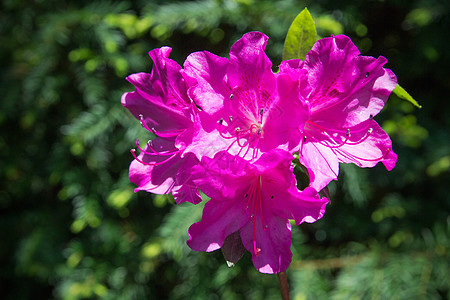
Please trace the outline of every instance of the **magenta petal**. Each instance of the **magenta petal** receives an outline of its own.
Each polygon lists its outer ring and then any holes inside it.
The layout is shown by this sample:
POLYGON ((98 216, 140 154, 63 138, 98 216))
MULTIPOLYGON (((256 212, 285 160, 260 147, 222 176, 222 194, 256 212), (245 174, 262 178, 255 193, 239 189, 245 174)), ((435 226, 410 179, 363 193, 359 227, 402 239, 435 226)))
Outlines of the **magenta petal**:
POLYGON ((366 120, 371 116, 375 116, 382 108, 387 100, 389 95, 396 85, 396 76, 389 70, 382 67, 388 61, 383 57, 376 58, 364 56, 359 56, 359 51, 347 36, 340 35, 338 36, 319 40, 305 58, 304 69, 308 71, 308 88, 301 93, 304 97, 311 102, 311 112, 317 118, 336 123, 345 128, 366 120))
POLYGON ((308 81, 313 90, 308 95, 304 95, 311 103, 311 107, 312 111, 318 110, 341 101, 342 95, 348 92, 351 87, 348 78, 352 76, 352 71, 353 59, 358 56, 360 52, 347 36, 340 35, 335 37, 321 39, 316 42, 311 50, 305 57, 304 67, 308 72, 308 81))
POLYGON ((138 120, 142 119, 147 128, 154 128, 158 131, 182 130, 192 125, 185 112, 165 105, 159 101, 155 101, 144 98, 136 91, 132 92, 124 93, 122 97, 122 105, 128 109, 138 120))
POLYGON ((293 197, 288 197, 285 206, 292 216, 288 217, 295 220, 297 225, 299 225, 304 222, 312 223, 322 218, 325 212, 326 206, 328 203, 328 198, 320 198, 316 190, 310 187, 309 187, 304 190, 300 191, 296 189, 290 189, 290 195, 293 197))
POLYGON ((189 90, 189 95, 202 110, 209 114, 214 114, 222 108, 224 99, 229 99, 231 93, 226 83, 226 72, 228 64, 228 59, 220 57, 206 51, 201 52, 196 52, 189 55, 184 64, 184 72, 188 77, 192 79, 192 86, 189 90))
MULTIPOLYGON (((167 162, 160 165, 146 165, 151 164, 160 163, 169 158, 171 155, 149 155, 143 152, 138 157, 142 162, 135 159, 130 165, 129 172, 130 183, 131 182, 137 185, 136 191, 143 190, 158 194, 169 194, 175 185, 176 175, 183 161, 178 154, 167 162)), ((153 141, 153 148, 159 152, 167 152, 171 153, 175 149, 172 142, 158 138, 153 141)), ((151 152, 147 145, 144 150, 151 152)))
POLYGON ((361 124, 361 126, 370 127, 369 129, 358 133, 354 133, 346 144, 339 148, 335 151, 338 155, 340 162, 349 163, 353 163, 361 167, 373 167, 381 160, 388 170, 392 170, 396 163, 397 159, 397 155, 392 150, 392 143, 389 137, 379 125, 373 120, 361 124))
POLYGON ((325 187, 331 180, 336 180, 339 172, 339 163, 335 153, 329 148, 317 143, 307 142, 301 147, 299 154, 299 159, 302 165, 304 165, 308 170, 310 181, 310 186, 319 191, 325 187))
POLYGON ((199 194, 198 189, 193 182, 191 174, 192 169, 198 162, 195 156, 191 154, 183 158, 177 153, 179 151, 174 146, 173 142, 165 140, 157 137, 152 143, 152 147, 159 155, 151 151, 147 144, 143 152, 138 156, 139 162, 136 158, 130 165, 129 174, 130 182, 137 184, 135 191, 143 190, 157 194, 167 194, 172 192, 176 203, 189 202, 196 204, 202 200, 199 194))
POLYGON ((249 217, 245 208, 245 203, 240 201, 226 200, 216 200, 212 199, 206 203, 203 212, 202 221, 193 224, 189 229, 189 235, 190 239, 186 242, 190 248, 196 251, 205 251, 210 252, 219 249, 223 244, 226 237, 238 230, 248 222, 249 217))
POLYGON ((176 140, 176 146, 181 149, 183 149, 185 153, 189 152, 195 154, 200 161, 204 156, 213 157, 217 153, 228 148, 228 147, 232 142, 232 140, 220 138, 221 137, 218 131, 218 125, 217 121, 207 114, 200 112, 193 117, 193 126, 178 136, 176 140))
POLYGON ((192 173, 193 169, 199 162, 197 158, 193 154, 189 154, 182 158, 183 163, 178 170, 176 177, 176 186, 172 189, 172 194, 177 204, 184 202, 189 202, 195 204, 199 204, 202 200, 198 188, 194 183, 192 173))
MULTIPOLYGON (((298 101, 298 97, 299 91, 298 86, 298 82, 293 80, 291 77, 285 74, 278 74, 277 79, 278 101, 275 102, 270 111, 270 115, 265 122, 264 127, 263 139, 261 142, 261 146, 262 151, 269 151, 270 149, 279 148, 281 144, 287 146, 283 148, 289 151, 298 145, 301 135, 298 128, 303 128, 304 125, 309 116, 309 103, 298 101)), ((305 74, 304 70, 298 73, 305 74)))
POLYGON ((245 161, 239 157, 233 156, 226 152, 218 152, 213 159, 206 157, 203 158, 200 165, 196 166, 193 170, 193 181, 205 194, 211 198, 221 200, 228 199, 232 199, 236 196, 236 192, 243 189, 248 185, 247 176, 244 171, 245 161))
POLYGON ((133 84, 142 95, 144 97, 158 98, 166 105, 178 106, 179 109, 189 106, 190 102, 189 98, 187 96, 187 90, 185 81, 181 73, 181 66, 173 60, 168 58, 172 48, 166 47, 162 47, 150 51, 149 54, 154 63, 151 74, 143 73, 133 74, 127 77, 128 81, 133 84))
MULTIPOLYGON (((259 85, 260 81, 265 82, 263 79, 273 77, 271 69, 272 64, 270 60, 267 56, 264 51, 268 40, 267 36, 259 32, 248 32, 231 47, 230 54, 230 64, 228 72, 230 86, 234 89, 240 87, 247 89, 257 89, 259 85)), ((271 83, 264 87, 269 91, 273 90, 274 86, 270 87, 271 83)))
POLYGON ((292 253, 290 249, 292 236, 291 231, 291 226, 288 220, 273 215, 264 219, 267 229, 264 229, 259 219, 257 217, 255 226, 252 221, 241 229, 241 235, 242 241, 246 249, 252 253, 252 260, 254 265, 259 272, 272 274, 285 271, 288 267, 292 258, 292 253), (253 241, 255 235, 256 245, 260 250, 259 254, 255 255, 253 241))
POLYGON ((391 70, 382 68, 387 59, 381 57, 377 59, 370 57, 364 57, 360 56, 354 60, 356 64, 353 71, 353 78, 346 79, 349 82, 353 82, 351 87, 343 94, 338 95, 341 99, 331 105, 325 106, 321 108, 315 107, 311 110, 314 118, 323 120, 330 124, 338 125, 342 128, 351 127, 367 120, 372 117, 376 116, 384 106, 390 94, 395 87, 397 82, 396 77, 391 70))

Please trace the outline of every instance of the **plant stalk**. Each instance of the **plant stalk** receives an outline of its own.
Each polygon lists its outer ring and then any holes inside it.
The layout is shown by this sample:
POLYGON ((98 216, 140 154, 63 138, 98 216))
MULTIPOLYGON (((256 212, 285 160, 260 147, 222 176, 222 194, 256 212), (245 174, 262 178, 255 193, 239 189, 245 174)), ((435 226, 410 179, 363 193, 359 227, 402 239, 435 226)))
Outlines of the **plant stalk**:
POLYGON ((285 272, 281 272, 277 274, 278 276, 279 281, 280 285, 280 289, 281 295, 283 300, 290 300, 289 286, 287 281, 287 277, 285 272))

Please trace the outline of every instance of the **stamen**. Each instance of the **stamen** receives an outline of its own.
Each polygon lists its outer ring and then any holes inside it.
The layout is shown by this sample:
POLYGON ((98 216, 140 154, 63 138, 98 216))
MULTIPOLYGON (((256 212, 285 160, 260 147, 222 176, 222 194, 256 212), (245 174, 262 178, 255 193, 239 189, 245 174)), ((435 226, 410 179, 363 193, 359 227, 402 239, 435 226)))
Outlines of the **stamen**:
POLYGON ((145 124, 142 113, 141 115, 140 113, 139 118, 140 124, 147 130, 154 133, 156 135, 160 137, 171 137, 178 136, 182 131, 183 133, 184 129, 174 130, 171 131, 157 132, 155 128, 150 128, 145 124))
POLYGON ((161 165, 169 161, 174 158, 174 157, 178 155, 178 152, 174 154, 168 158, 160 162, 148 163, 145 162, 138 158, 136 154, 135 155, 136 150, 135 149, 131 149, 130 151, 135 159, 142 164, 152 166, 156 166, 161 165))
POLYGON ((226 136, 222 131, 223 122, 223 118, 221 118, 218 122, 218 129, 217 127, 220 136, 225 139, 233 139, 236 137, 232 136, 226 136))
MULTIPOLYGON (((236 130, 236 137, 238 145, 242 148, 246 147, 250 142, 250 138, 249 140, 248 138, 244 145, 241 145, 240 141, 239 132, 240 132, 239 129, 240 131, 239 127, 236 127, 235 132, 236 130)), ((251 138, 251 135, 250 136, 251 138)))
POLYGON ((247 142, 248 146, 246 151, 242 157, 245 159, 245 158, 247 155, 251 147, 250 146, 249 142, 248 143, 247 142))
POLYGON ((265 230, 269 227, 264 224, 263 213, 263 197, 262 180, 261 176, 257 176, 259 177, 253 179, 249 186, 248 191, 244 194, 244 198, 248 198, 246 206, 246 211, 251 207, 251 213, 250 217, 253 223, 253 252, 255 256, 258 256, 262 249, 257 247, 256 238, 256 227, 257 215, 259 212, 261 220, 261 224, 264 230, 265 230))
POLYGON ((363 142, 369 137, 373 130, 374 129, 370 128, 369 129, 364 137, 359 140, 355 142, 348 142, 347 145, 355 145, 359 144, 363 142))
POLYGON ((139 150, 147 155, 154 155, 158 156, 167 155, 171 155, 179 152, 179 149, 176 148, 174 149, 158 152, 154 150, 151 146, 151 141, 148 141, 147 144, 148 150, 149 148, 151 152, 147 151, 140 147, 138 138, 137 140, 136 138, 136 145, 139 150))
POLYGON ((227 153, 231 148, 236 142, 236 140, 235 140, 231 143, 230 144, 225 150, 227 153))
POLYGON ((342 150, 338 150, 339 152, 340 153, 349 158, 354 158, 359 160, 371 162, 372 161, 379 161, 386 157, 389 153, 391 150, 391 148, 388 148, 386 152, 380 157, 372 159, 362 158, 355 155, 354 155, 342 150))

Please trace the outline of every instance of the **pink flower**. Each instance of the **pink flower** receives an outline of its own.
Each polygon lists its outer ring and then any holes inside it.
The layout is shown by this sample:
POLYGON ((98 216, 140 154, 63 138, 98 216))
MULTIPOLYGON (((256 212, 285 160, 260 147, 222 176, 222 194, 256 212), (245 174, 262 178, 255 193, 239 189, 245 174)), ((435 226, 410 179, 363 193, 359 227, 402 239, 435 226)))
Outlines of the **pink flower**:
POLYGON ((301 163, 307 167, 311 182, 311 186, 318 190, 324 188, 332 179, 337 179, 339 162, 344 163, 353 163, 361 167, 372 167, 381 161, 389 171, 395 166, 397 155, 393 152, 390 138, 373 119, 383 107, 391 92, 396 86, 396 77, 392 71, 382 67, 388 61, 383 57, 376 58, 365 56, 361 56, 359 51, 347 36, 340 35, 334 37, 324 38, 316 42, 312 49, 306 56, 304 62, 297 60, 284 61, 280 66, 280 72, 288 74, 293 78, 298 78, 300 86, 299 100, 310 105, 310 115, 304 127, 300 127, 303 136, 299 146, 299 158, 301 163), (306 73, 300 72, 306 69, 306 73))
POLYGON ((292 149, 297 145, 300 137, 297 127, 303 126, 307 116, 305 104, 295 100, 298 94, 297 80, 285 74, 274 74, 271 68, 272 64, 264 51, 268 40, 267 36, 259 32, 251 32, 246 34, 231 47, 230 54, 230 59, 220 57, 205 51, 190 54, 184 65, 184 71, 190 87, 188 91, 189 95, 201 110, 195 117, 194 127, 180 135, 177 141, 177 145, 193 153, 200 159, 204 156, 213 157, 215 153, 225 150, 234 155, 238 155, 249 160, 258 158, 261 154, 275 148, 292 149))
POLYGON ((128 109, 141 123, 143 127, 158 137, 143 148, 136 144, 141 153, 137 156, 133 148, 132 153, 135 159, 130 166, 130 181, 138 186, 134 191, 143 190, 160 194, 166 194, 172 192, 177 203, 188 201, 195 204, 200 202, 201 198, 197 189, 190 178, 190 169, 200 161, 193 154, 184 155, 183 148, 176 147, 175 142, 178 136, 192 127, 193 113, 197 110, 188 96, 186 83, 181 72, 181 68, 176 62, 168 58, 172 48, 162 47, 148 52, 155 64, 151 73, 140 73, 131 75, 126 78, 136 87, 136 91, 127 93, 122 96, 122 105, 128 109))
POLYGON ((213 159, 204 156, 201 164, 194 167, 194 182, 211 200, 206 203, 201 221, 192 225, 189 230, 190 238, 187 243, 193 250, 210 252, 221 248, 228 236, 239 234, 244 247, 251 252, 254 265, 262 273, 276 273, 284 271, 290 265, 292 254, 290 250, 291 240, 291 226, 288 219, 294 219, 297 225, 303 222, 314 222, 322 217, 328 201, 325 197, 321 199, 313 188, 306 188, 303 192, 297 189, 291 163, 293 156, 284 150, 272 150, 264 154, 255 162, 251 163, 237 156, 233 156, 224 151, 217 154, 213 159))

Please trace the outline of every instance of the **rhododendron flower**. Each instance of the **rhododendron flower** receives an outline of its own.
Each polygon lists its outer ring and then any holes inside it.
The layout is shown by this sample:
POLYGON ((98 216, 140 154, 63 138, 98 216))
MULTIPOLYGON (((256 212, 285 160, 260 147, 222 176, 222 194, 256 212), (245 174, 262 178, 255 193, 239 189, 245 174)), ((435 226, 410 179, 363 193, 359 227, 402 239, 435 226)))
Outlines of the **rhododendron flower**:
POLYGON ((212 158, 217 151, 225 150, 232 154, 241 156, 247 159, 256 159, 264 152, 276 148, 291 149, 295 147, 300 136, 297 128, 303 125, 307 117, 305 104, 295 100, 298 94, 297 80, 285 74, 274 74, 271 68, 272 64, 264 51, 269 37, 259 32, 251 32, 246 34, 231 47, 229 59, 217 56, 206 51, 194 53, 188 56, 184 65, 184 71, 190 87, 188 93, 196 104, 201 110, 195 117, 194 127, 180 135, 176 144, 185 147, 187 151, 193 152, 200 160, 204 155, 212 158))
POLYGON ((192 225, 189 230, 190 240, 186 243, 195 251, 213 251, 222 247, 226 238, 231 235, 239 234, 245 248, 251 252, 253 263, 260 272, 267 273, 276 273, 284 271, 290 265, 292 254, 290 250, 291 240, 291 226, 288 219, 294 219, 297 225, 303 222, 314 222, 322 217, 328 200, 320 197, 314 189, 308 187, 303 191, 298 191, 291 161, 293 157, 289 152, 275 149, 262 155, 257 161, 251 163, 238 156, 233 156, 225 151, 217 153, 213 159, 207 157, 203 158, 201 164, 194 167, 194 182, 211 200, 206 203, 201 221, 192 225))
POLYGON ((139 73, 128 76, 127 80, 136 87, 136 91, 127 93, 122 96, 122 105, 128 109, 141 123, 143 127, 157 136, 155 140, 146 144, 144 148, 140 147, 137 141, 137 146, 141 152, 138 157, 133 148, 132 153, 135 159, 130 166, 130 181, 137 185, 136 191, 141 190, 162 194, 172 193, 177 203, 188 201, 195 204, 201 201, 198 189, 193 185, 189 173, 192 167, 200 161, 192 154, 184 155, 183 149, 175 146, 176 137, 193 126, 192 115, 196 107, 188 97, 186 83, 181 72, 181 67, 176 62, 168 58, 172 48, 162 47, 148 52, 155 64, 151 73, 139 73))
POLYGON ((280 66, 280 72, 288 74, 293 78, 298 78, 300 86, 300 92, 299 97, 301 101, 310 105, 310 115, 304 126, 300 128, 303 136, 299 146, 299 160, 308 170, 312 187, 321 190, 332 180, 337 178, 339 162, 344 163, 353 163, 361 167, 372 167, 381 161, 389 171, 395 166, 397 156, 392 150, 392 144, 390 139, 373 118, 380 112, 397 82, 396 77, 392 71, 382 67, 388 61, 383 57, 376 58, 365 56, 361 56, 359 51, 347 36, 341 35, 333 37, 324 38, 316 42, 312 49, 306 56, 304 62, 297 60, 284 61, 280 66))

